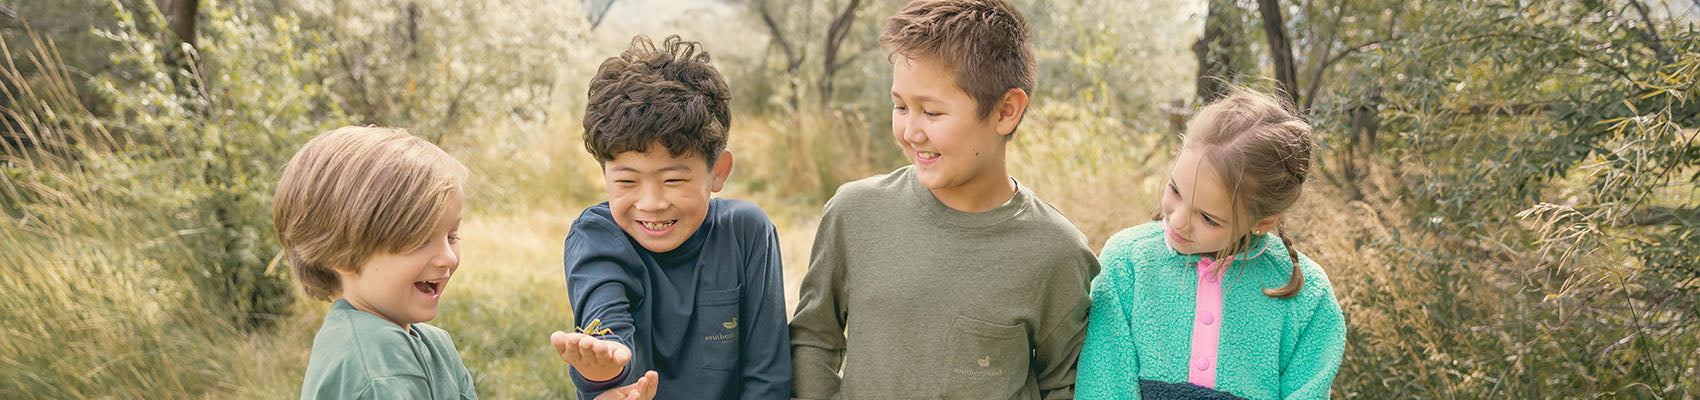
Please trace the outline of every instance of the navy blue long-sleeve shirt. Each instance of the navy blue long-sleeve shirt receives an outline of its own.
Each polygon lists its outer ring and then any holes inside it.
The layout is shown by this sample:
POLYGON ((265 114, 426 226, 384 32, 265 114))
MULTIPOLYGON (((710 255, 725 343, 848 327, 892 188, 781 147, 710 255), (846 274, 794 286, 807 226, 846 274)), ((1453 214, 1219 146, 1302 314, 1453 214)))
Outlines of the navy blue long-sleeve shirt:
POLYGON ((791 361, 781 273, 781 259, 776 230, 765 214, 754 204, 739 200, 713 198, 701 227, 676 249, 658 254, 643 248, 617 225, 606 202, 587 208, 573 224, 564 246, 564 264, 575 324, 582 327, 597 319, 612 332, 598 337, 622 342, 633 350, 632 359, 617 378, 604 382, 587 381, 575 369, 571 375, 581 399, 589 399, 608 389, 633 383, 647 370, 656 370, 660 377, 656 399, 785 399, 791 391, 791 361))

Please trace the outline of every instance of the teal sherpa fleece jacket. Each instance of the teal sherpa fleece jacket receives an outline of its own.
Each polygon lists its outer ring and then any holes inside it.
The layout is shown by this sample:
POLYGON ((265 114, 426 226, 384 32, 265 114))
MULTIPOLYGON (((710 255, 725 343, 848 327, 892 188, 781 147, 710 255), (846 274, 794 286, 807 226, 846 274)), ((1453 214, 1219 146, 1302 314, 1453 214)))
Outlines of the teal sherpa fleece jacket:
MULTIPOLYGON (((1164 398, 1166 393, 1183 393, 1207 389, 1187 383, 1198 276, 1196 269, 1200 256, 1178 254, 1165 243, 1161 222, 1152 222, 1123 230, 1108 240, 1100 257, 1102 272, 1092 283, 1088 332, 1079 363, 1076 393, 1079 399, 1140 399, 1142 382, 1147 398, 1164 398)), ((1285 286, 1293 264, 1286 248, 1275 234, 1261 235, 1222 276, 1223 300, 1215 390, 1223 395, 1251 399, 1327 399, 1344 352, 1345 322, 1325 270, 1300 253, 1299 265, 1306 282, 1298 294, 1285 300, 1266 296, 1261 289, 1285 286)))

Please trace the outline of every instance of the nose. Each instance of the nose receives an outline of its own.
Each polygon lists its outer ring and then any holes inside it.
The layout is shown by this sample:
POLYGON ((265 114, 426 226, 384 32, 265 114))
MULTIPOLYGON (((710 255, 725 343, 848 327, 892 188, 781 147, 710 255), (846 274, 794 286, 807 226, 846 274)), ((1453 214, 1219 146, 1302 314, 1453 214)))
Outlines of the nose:
POLYGON ((640 191, 638 199, 633 205, 638 211, 653 212, 664 210, 669 206, 660 188, 655 185, 645 185, 640 191))
POLYGON ((1173 209, 1168 211, 1168 213, 1165 217, 1165 220, 1169 226, 1177 231, 1183 231, 1189 225, 1188 218, 1185 218, 1186 214, 1184 207, 1176 207, 1173 209))
POLYGON ((441 250, 431 259, 436 267, 449 269, 451 273, 458 268, 459 262, 458 245, 453 243, 446 243, 445 239, 446 246, 441 246, 441 250))
POLYGON ((908 115, 897 117, 902 119, 902 137, 906 142, 917 144, 927 142, 927 136, 921 125, 924 121, 917 120, 916 115, 920 113, 913 112, 908 115))

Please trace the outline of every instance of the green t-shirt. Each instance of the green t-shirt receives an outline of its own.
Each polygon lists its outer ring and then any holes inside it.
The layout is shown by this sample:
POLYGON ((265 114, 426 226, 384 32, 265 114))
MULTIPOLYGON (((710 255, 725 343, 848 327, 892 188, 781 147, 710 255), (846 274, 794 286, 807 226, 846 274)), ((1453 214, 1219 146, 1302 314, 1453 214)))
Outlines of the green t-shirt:
POLYGON ((315 338, 302 388, 301 399, 477 399, 473 383, 448 334, 441 329, 424 323, 411 324, 408 330, 372 314, 355 309, 345 300, 339 299, 334 302, 315 338))

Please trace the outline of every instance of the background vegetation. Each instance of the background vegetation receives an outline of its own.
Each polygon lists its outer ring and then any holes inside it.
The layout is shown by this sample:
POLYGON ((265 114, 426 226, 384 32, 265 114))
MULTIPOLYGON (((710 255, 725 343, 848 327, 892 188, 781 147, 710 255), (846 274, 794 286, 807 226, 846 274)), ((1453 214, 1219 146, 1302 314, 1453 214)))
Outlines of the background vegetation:
MULTIPOLYGON (((875 39, 882 19, 902 5, 899 0, 587 0, 582 2, 406 0, 0 0, 0 284, 0 392, 23 398, 295 398, 313 335, 327 305, 302 298, 279 258, 268 215, 278 170, 299 145, 316 133, 346 124, 398 125, 437 142, 473 168, 461 274, 436 323, 453 334, 483 398, 570 398, 570 383, 544 338, 571 323, 557 251, 573 216, 600 198, 600 171, 579 145, 585 81, 595 66, 640 33, 702 41, 733 88, 735 176, 723 195, 754 200, 770 213, 781 231, 788 295, 794 301, 821 205, 839 184, 903 164, 889 137, 889 66, 875 39)), ((1015 175, 1072 218, 1096 246, 1119 229, 1145 221, 1186 117, 1230 82, 1285 92, 1319 129, 1318 174, 1289 225, 1298 247, 1328 268, 1349 324, 1348 348, 1334 394, 1370 398, 1689 398, 1700 394, 1700 149, 1696 142, 1700 7, 1690 2, 1629 0, 1428 2, 1311 0, 1079 1, 1016 1, 1033 26, 1039 51, 1040 87, 1010 161, 1015 175)))

